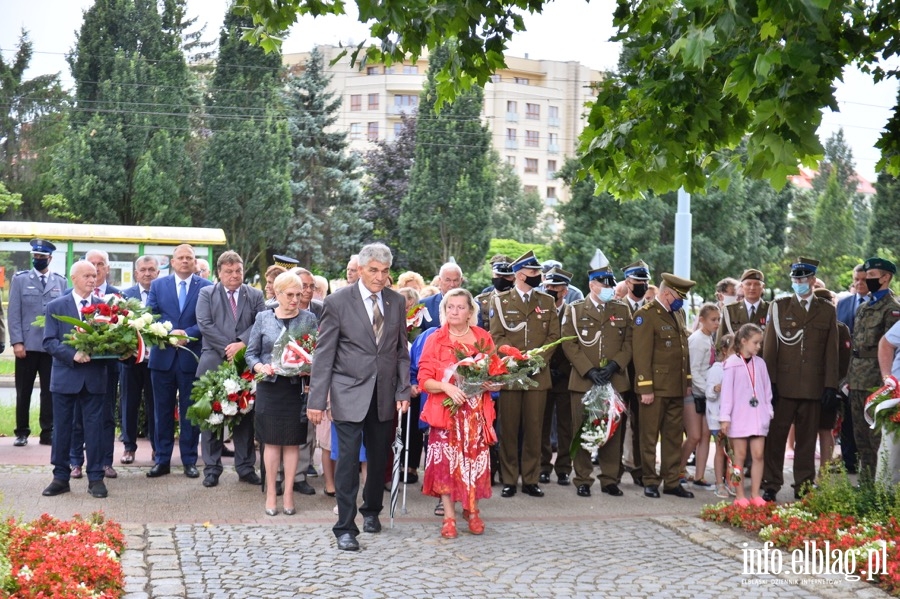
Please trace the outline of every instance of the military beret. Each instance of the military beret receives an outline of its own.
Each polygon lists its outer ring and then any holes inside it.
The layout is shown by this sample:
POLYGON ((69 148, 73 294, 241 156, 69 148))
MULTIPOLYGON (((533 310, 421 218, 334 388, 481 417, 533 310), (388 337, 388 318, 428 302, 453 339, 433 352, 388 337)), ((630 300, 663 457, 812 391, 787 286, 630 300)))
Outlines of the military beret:
POLYGON ((863 270, 870 270, 875 269, 888 272, 895 275, 897 271, 896 265, 892 261, 877 257, 873 257, 868 259, 867 259, 863 265, 863 270))
POLYGON ((791 264, 790 276, 795 277, 803 277, 815 275, 820 262, 817 260, 801 257, 800 256, 796 262, 791 264))
POLYGON ((643 260, 638 260, 638 261, 625 267, 623 272, 626 278, 632 278, 637 280, 646 281, 650 280, 649 266, 643 260))
POLYGON ((274 264, 281 267, 289 270, 290 269, 299 266, 299 261, 293 258, 281 255, 273 255, 274 264))
POLYGON ((56 250, 56 246, 49 241, 41 239, 31 239, 30 244, 32 249, 31 253, 51 254, 56 250))
POLYGON ((554 267, 547 272, 544 277, 544 284, 561 285, 570 285, 573 274, 564 270, 560 267, 554 267))
POLYGON ((661 277, 666 287, 674 291, 683 298, 685 297, 690 290, 697 282, 691 280, 682 278, 669 273, 662 273, 661 277))
POLYGON ((524 268, 530 268, 539 269, 541 268, 541 264, 535 256, 533 251, 531 249, 514 261, 511 266, 514 273, 524 268))
POLYGON ((742 281, 749 279, 753 280, 757 280, 764 283, 764 276, 762 272, 756 269, 751 268, 745 270, 741 276, 740 281, 744 282, 742 281))

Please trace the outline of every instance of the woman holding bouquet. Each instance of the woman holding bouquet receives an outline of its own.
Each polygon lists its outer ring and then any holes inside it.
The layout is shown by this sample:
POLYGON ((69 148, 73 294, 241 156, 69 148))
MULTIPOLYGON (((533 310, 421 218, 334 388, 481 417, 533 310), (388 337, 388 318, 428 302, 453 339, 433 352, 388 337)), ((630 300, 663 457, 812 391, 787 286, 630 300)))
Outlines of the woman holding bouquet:
POLYGON ((489 388, 468 397, 454 382, 451 369, 459 360, 458 351, 468 356, 493 349, 494 344, 488 332, 476 326, 477 309, 473 297, 466 289, 457 288, 446 293, 439 307, 441 326, 426 342, 419 365, 418 379, 429 396, 420 418, 430 425, 423 490, 424 494, 441 498, 444 508, 444 517, 441 535, 445 538, 456 538, 455 502, 461 502, 470 533, 483 534, 484 524, 479 514, 478 500, 491 496, 488 437, 495 438, 493 431, 495 412, 489 388), (444 405, 446 399, 453 403, 453 409, 444 405))
MULTIPOLYGON (((280 369, 281 357, 275 349, 287 332, 304 329, 312 330, 316 328, 316 317, 310 312, 299 309, 303 287, 301 279, 294 273, 284 272, 275 277, 274 286, 275 298, 278 303, 274 310, 267 310, 258 314, 250 336, 245 355, 247 366, 255 373, 267 376, 257 384, 255 411, 255 430, 258 440, 266 446, 263 457, 265 467, 266 513, 273 516, 277 514, 276 501, 276 476, 283 455, 285 472, 296 472, 299 455, 299 446, 306 441, 308 424, 305 407, 302 403, 303 382, 301 376, 283 376, 275 373, 280 369)), ((285 515, 295 515, 292 485, 285 485, 283 501, 285 515)))

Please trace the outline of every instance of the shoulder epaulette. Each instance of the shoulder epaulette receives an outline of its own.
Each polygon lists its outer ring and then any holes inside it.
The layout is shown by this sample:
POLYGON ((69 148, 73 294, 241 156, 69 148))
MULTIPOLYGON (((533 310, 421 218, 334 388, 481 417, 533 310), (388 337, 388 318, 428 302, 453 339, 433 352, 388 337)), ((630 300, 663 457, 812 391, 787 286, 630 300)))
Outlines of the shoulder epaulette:
POLYGON ((22 271, 18 271, 12 276, 18 276, 30 272, 30 270, 20 270, 22 271))

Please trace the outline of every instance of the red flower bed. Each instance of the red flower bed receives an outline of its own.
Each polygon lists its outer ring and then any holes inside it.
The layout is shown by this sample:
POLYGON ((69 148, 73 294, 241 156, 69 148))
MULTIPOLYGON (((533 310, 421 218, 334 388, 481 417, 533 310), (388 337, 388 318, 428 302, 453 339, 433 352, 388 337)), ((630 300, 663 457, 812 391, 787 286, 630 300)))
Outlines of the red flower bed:
POLYGON ((117 598, 123 595, 123 574, 119 558, 124 548, 124 538, 119 524, 105 520, 102 514, 95 513, 88 520, 77 516, 72 521, 60 521, 46 514, 31 523, 21 524, 11 519, 6 522, 8 547, 6 556, 10 567, 9 578, 4 581, 0 596, 14 598, 73 598, 90 597, 117 598))

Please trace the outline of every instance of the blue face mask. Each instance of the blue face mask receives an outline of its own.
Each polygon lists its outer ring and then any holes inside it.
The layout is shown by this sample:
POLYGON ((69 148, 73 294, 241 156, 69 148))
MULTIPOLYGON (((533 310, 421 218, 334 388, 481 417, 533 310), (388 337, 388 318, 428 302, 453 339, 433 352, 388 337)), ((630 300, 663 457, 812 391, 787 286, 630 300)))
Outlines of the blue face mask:
POLYGON ((613 299, 615 294, 614 289, 610 288, 602 288, 599 293, 598 296, 601 302, 606 303, 613 299))
POLYGON ((670 308, 672 312, 676 312, 682 309, 684 303, 682 299, 674 299, 670 304, 670 308))
POLYGON ((796 294, 800 296, 804 296, 808 294, 810 290, 810 287, 808 283, 792 283, 792 288, 796 294))

